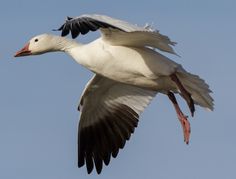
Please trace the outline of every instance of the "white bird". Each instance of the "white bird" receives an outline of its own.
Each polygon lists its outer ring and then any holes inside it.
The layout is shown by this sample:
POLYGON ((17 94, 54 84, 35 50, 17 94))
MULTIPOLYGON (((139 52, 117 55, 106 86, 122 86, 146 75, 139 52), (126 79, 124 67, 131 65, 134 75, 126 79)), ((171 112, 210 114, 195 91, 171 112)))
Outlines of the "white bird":
POLYGON ((88 174, 92 171, 95 165, 98 174, 101 172, 103 164, 108 165, 110 161, 110 156, 116 157, 120 148, 122 149, 137 125, 139 116, 158 92, 167 95, 173 104, 183 128, 184 140, 188 145, 190 134, 190 125, 185 115, 181 111, 173 93, 179 93, 186 101, 193 117, 195 109, 194 104, 213 110, 213 100, 210 95, 211 91, 203 79, 186 71, 181 65, 160 54, 157 50, 159 50, 173 54, 176 54, 171 46, 176 45, 168 37, 163 35, 149 27, 139 27, 117 19, 102 15, 83 15, 75 18, 68 18, 66 22, 57 30, 62 31, 62 36, 66 36, 71 32, 73 38, 75 38, 80 34, 84 35, 90 31, 95 31, 99 29, 101 32, 101 37, 87 44, 81 44, 73 40, 64 37, 47 34, 43 34, 32 38, 25 46, 25 47, 16 53, 15 57, 42 54, 47 52, 60 51, 67 53, 80 64, 95 73, 95 74, 87 84, 82 94, 78 110, 81 111, 78 136, 78 166, 80 167, 86 164, 88 174))

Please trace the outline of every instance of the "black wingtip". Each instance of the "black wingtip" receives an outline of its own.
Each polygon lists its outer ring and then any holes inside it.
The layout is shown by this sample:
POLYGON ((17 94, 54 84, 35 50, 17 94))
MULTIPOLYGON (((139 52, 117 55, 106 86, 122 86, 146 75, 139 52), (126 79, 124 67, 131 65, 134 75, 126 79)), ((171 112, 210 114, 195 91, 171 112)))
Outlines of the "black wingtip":
POLYGON ((87 154, 86 161, 87 172, 89 175, 92 171, 94 167, 93 159, 91 153, 88 155, 87 154))
POLYGON ((67 20, 70 20, 74 18, 71 17, 67 16, 67 20))
POLYGON ((79 168, 83 167, 85 163, 84 158, 79 158, 78 164, 78 168, 79 168))
MULTIPOLYGON (((66 23, 65 23, 57 29, 52 29, 52 31, 62 31, 61 36, 65 36, 69 34, 69 32, 70 28, 69 30, 66 24, 66 23)), ((74 18, 68 16, 66 21, 68 21, 74 18)))
POLYGON ((57 29, 53 29, 53 31, 59 31, 63 30, 63 29, 65 25, 64 23, 63 25, 62 25, 57 29))
POLYGON ((109 153, 105 156, 104 161, 104 163, 107 167, 109 165, 110 161, 111 154, 109 153))
POLYGON ((87 173, 90 174, 91 174, 91 173, 93 170, 93 166, 88 166, 87 164, 87 173))
POLYGON ((101 173, 102 169, 98 169, 96 170, 98 175, 102 174, 101 173))
POLYGON ((112 152, 112 157, 115 158, 117 157, 119 150, 119 148, 117 149, 116 150, 112 152))
POLYGON ((103 163, 101 159, 96 159, 94 160, 97 173, 98 174, 100 174, 102 170, 103 164, 103 163))
POLYGON ((61 34, 62 38, 63 37, 69 34, 70 30, 69 32, 69 29, 65 28, 63 28, 61 34))

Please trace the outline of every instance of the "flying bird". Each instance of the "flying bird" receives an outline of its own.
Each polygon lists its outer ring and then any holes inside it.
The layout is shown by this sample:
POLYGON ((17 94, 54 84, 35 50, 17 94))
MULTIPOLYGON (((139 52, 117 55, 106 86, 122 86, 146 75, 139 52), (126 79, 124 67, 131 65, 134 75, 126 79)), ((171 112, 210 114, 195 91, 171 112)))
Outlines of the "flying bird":
POLYGON ((138 124, 138 120, 141 113, 154 97, 159 93, 167 95, 173 105, 183 129, 184 140, 188 145, 190 136, 190 124, 186 116, 181 110, 175 97, 175 94, 180 94, 187 104, 193 117, 195 110, 195 104, 213 111, 213 99, 210 95, 211 91, 207 83, 197 75, 189 73, 179 64, 171 60, 162 54, 161 51, 176 55, 172 47, 177 43, 171 41, 167 36, 163 35, 156 30, 149 26, 140 27, 121 20, 102 15, 82 15, 74 18, 68 17, 64 24, 57 30, 61 32, 61 36, 46 34, 38 35, 34 37, 19 51, 15 55, 15 57, 33 55, 37 55, 49 52, 60 51, 64 52, 71 56, 74 60, 94 73, 94 75, 87 84, 82 94, 78 108, 80 112, 80 119, 78 133, 78 168, 86 165, 88 173, 91 173, 94 167, 99 175, 102 171, 103 163, 108 166, 111 156, 115 158, 126 142, 134 131, 138 124), (101 37, 87 44, 81 44, 74 40, 77 36, 86 34, 90 31, 97 31, 98 29, 101 33, 101 37), (70 32, 73 39, 67 38, 66 37, 70 32))

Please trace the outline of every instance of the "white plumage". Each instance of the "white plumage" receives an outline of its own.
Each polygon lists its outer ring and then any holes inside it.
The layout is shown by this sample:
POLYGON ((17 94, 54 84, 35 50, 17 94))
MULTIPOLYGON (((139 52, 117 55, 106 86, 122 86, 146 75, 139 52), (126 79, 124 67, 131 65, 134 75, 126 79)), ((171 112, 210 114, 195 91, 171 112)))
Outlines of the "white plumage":
POLYGON ((67 53, 79 63, 95 73, 93 77, 86 86, 82 94, 79 106, 81 113, 79 128, 78 143, 78 166, 81 167, 86 163, 88 174, 92 171, 95 166, 98 173, 101 172, 103 163, 107 165, 109 164, 111 156, 116 157, 120 148, 124 147, 125 143, 130 137, 138 123, 139 115, 155 96, 159 92, 168 96, 174 106, 184 131, 184 140, 188 144, 190 133, 190 125, 186 117, 180 109, 173 93, 180 93, 187 103, 193 116, 195 109, 194 104, 213 110, 213 100, 209 93, 212 93, 208 86, 199 76, 191 74, 185 70, 181 65, 160 54, 157 50, 175 54, 172 46, 176 44, 167 37, 148 27, 139 27, 120 20, 105 16, 99 15, 83 15, 75 18, 70 18, 57 30, 62 31, 62 36, 66 36, 71 32, 72 37, 75 38, 80 34, 85 34, 91 31, 95 31, 99 29, 101 32, 101 37, 88 44, 81 44, 73 40, 58 36, 46 34, 40 35, 32 38, 15 56, 37 55, 48 52, 57 51, 62 51, 67 53))

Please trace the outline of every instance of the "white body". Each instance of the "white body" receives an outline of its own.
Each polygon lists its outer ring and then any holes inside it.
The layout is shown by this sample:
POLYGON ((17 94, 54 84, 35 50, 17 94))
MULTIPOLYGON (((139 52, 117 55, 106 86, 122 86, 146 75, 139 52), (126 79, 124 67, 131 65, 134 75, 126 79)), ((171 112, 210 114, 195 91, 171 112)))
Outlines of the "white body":
POLYGON ((95 73, 117 81, 142 87, 148 88, 154 90, 167 90, 167 87, 174 89, 174 84, 171 80, 166 78, 166 76, 170 75, 177 71, 183 71, 181 65, 178 64, 157 52, 149 48, 143 47, 113 46, 100 38, 90 43, 85 45, 80 45, 76 47, 68 49, 66 52, 70 55, 79 63, 89 69, 95 73))

